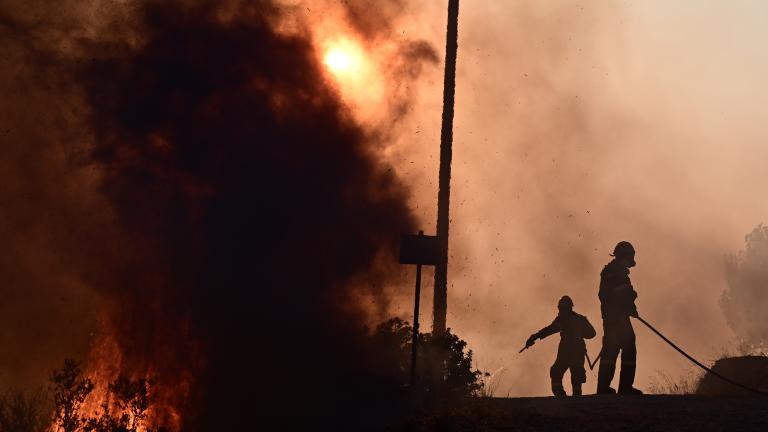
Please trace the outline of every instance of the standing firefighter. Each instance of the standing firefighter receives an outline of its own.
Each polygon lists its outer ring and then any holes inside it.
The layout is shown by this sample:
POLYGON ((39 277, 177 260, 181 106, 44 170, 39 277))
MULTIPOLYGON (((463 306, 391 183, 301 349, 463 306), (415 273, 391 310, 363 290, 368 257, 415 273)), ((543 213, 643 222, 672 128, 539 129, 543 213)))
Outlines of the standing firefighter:
POLYGON ((636 351, 635 336, 629 317, 638 317, 635 301, 637 294, 633 288, 629 276, 629 269, 636 265, 634 248, 629 242, 623 241, 617 244, 612 255, 614 259, 604 267, 601 273, 599 292, 603 322, 603 344, 599 369, 597 394, 613 394, 617 392, 610 385, 615 373, 617 359, 621 351, 621 368, 618 391, 621 394, 643 394, 640 390, 633 387, 636 367, 636 351))
POLYGON ((569 296, 563 296, 558 303, 559 313, 552 323, 538 332, 530 336, 526 343, 526 348, 532 346, 537 339, 542 339, 559 332, 561 337, 555 362, 550 369, 552 391, 555 396, 566 396, 562 381, 565 371, 570 369, 572 387, 574 396, 582 394, 581 387, 586 380, 584 361, 586 353, 586 346, 584 340, 593 338, 596 334, 595 330, 586 317, 573 311, 573 302, 569 296))

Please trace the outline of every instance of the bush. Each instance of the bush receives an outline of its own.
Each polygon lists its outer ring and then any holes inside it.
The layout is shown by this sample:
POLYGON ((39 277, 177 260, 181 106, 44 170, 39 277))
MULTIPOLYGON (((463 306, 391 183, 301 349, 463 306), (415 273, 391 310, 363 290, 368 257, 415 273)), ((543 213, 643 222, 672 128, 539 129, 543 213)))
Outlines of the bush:
MULTIPOLYGON (((100 416, 89 418, 83 428, 83 432, 138 432, 140 425, 145 425, 152 400, 150 393, 150 387, 154 382, 142 378, 134 380, 122 375, 108 385, 109 395, 109 400, 113 400, 112 407, 107 400, 102 405, 102 412, 100 416)), ((147 426, 142 429, 147 432, 167 432, 167 428, 147 426)))
POLYGON ((46 395, 42 390, 30 391, 32 392, 13 391, 9 391, 0 395, 0 432, 43 432, 49 429, 51 416, 50 407, 47 403, 46 395))
POLYGON ((148 432, 167 432, 166 428, 146 425, 148 412, 153 402, 150 391, 152 381, 142 378, 134 380, 122 375, 108 384, 108 395, 101 405, 102 411, 98 417, 85 416, 81 411, 82 404, 95 387, 93 383, 88 377, 82 377, 82 371, 78 362, 67 359, 62 370, 55 370, 50 377, 54 406, 54 425, 65 432, 136 432, 140 430, 148 432))
MULTIPOLYGON (((412 390, 422 396, 443 401, 453 401, 474 396, 480 396, 483 388, 482 376, 488 376, 481 371, 472 369, 472 350, 466 350, 467 343, 449 331, 441 338, 436 338, 429 334, 419 332, 416 384, 412 390)), ((372 338, 375 345, 375 352, 382 353, 379 364, 380 370, 394 382, 405 385, 409 382, 411 367, 411 354, 413 329, 410 324, 395 317, 379 325, 374 332, 372 338)))
POLYGON ((658 377, 651 377, 650 384, 648 388, 648 393, 655 394, 678 395, 684 395, 695 394, 701 381, 704 376, 704 372, 695 369, 690 370, 678 377, 674 378, 662 371, 657 371, 658 377))
POLYGON ((51 373, 50 380, 51 385, 50 389, 53 397, 54 409, 54 423, 65 432, 78 432, 85 423, 87 419, 80 415, 80 408, 87 397, 92 391, 94 387, 93 383, 90 379, 81 377, 82 370, 79 363, 71 359, 65 359, 64 368, 60 370, 55 370, 51 373))

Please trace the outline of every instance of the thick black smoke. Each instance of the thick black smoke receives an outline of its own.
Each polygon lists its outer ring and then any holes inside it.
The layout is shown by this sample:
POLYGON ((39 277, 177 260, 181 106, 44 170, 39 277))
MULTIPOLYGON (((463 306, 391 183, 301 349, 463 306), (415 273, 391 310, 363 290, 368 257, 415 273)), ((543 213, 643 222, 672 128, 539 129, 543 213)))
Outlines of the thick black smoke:
POLYGON ((414 219, 406 205, 407 191, 388 167, 381 164, 368 146, 366 132, 354 124, 324 74, 309 39, 275 33, 274 26, 280 12, 268 1, 252 2, 204 2, 193 6, 185 2, 152 2, 141 11, 140 39, 108 44, 88 42, 91 58, 77 67, 96 142, 91 161, 103 175, 102 191, 113 205, 126 241, 116 246, 122 251, 122 266, 116 282, 102 287, 113 305, 113 322, 125 364, 136 371, 151 370, 164 388, 182 386, 170 403, 182 411, 185 430, 257 430, 263 417, 288 412, 293 416, 361 414, 360 407, 383 397, 384 387, 372 377, 363 327, 366 317, 359 298, 367 295, 385 301, 382 288, 397 282, 391 275, 399 233, 414 231, 414 219))

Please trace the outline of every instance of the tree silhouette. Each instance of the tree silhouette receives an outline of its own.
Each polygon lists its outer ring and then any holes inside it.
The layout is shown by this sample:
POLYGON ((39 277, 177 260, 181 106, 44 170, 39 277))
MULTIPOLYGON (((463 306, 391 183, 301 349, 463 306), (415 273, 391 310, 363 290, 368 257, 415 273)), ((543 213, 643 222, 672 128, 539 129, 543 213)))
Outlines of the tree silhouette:
POLYGON ((86 432, 136 432, 140 430, 148 432, 165 432, 166 428, 147 425, 148 411, 153 401, 150 392, 153 381, 144 378, 134 379, 121 375, 108 385, 109 397, 102 405, 101 416, 89 418, 83 429, 86 432), (109 401, 112 401, 111 407, 109 401))
POLYGON ((46 395, 42 389, 30 391, 12 391, 10 390, 0 393, 0 432, 39 432, 50 431, 51 412, 47 403, 47 399, 46 395))
POLYGON ((82 370, 79 363, 71 359, 66 359, 62 370, 53 370, 50 377, 50 388, 53 398, 55 408, 54 415, 54 421, 57 426, 65 432, 78 432, 86 421, 79 413, 81 406, 94 387, 93 383, 90 379, 81 377, 82 370))
POLYGON ((745 237, 746 249, 734 255, 726 256, 725 263, 727 287, 720 299, 720 306, 730 326, 740 340, 749 350, 765 352, 768 347, 768 321, 766 321, 766 311, 768 311, 768 227, 759 224, 745 237))
POLYGON ((134 379, 121 375, 109 384, 107 398, 101 403, 101 414, 96 417, 85 416, 81 412, 83 403, 94 388, 93 382, 88 377, 82 377, 82 370, 79 363, 67 358, 63 369, 53 371, 50 377, 54 406, 54 427, 65 432, 139 432, 167 432, 166 428, 146 424, 149 410, 153 401, 150 390, 154 382, 144 378, 134 379))
MULTIPOLYGON (((440 337, 435 337, 430 333, 419 333, 419 347, 417 366, 417 379, 414 391, 424 396, 445 401, 453 401, 468 397, 479 395, 483 387, 481 377, 485 375, 482 371, 472 368, 473 351, 467 349, 467 343, 454 334, 449 329, 440 337)), ((412 334, 413 329, 409 323, 395 317, 379 325, 373 333, 372 339, 379 361, 379 372, 389 377, 390 381, 405 385, 408 381, 410 371, 412 334)))

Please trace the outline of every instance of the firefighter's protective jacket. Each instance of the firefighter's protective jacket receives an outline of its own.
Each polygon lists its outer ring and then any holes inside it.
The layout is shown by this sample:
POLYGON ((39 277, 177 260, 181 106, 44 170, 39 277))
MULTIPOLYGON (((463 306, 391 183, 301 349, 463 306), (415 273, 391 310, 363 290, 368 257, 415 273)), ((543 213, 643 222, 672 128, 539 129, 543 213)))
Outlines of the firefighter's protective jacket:
POLYGON ((586 317, 577 313, 572 311, 564 313, 558 314, 551 324, 533 335, 533 339, 542 339, 559 332, 561 337, 560 348, 575 349, 586 352, 586 346, 583 339, 590 339, 596 336, 596 331, 586 317))
POLYGON ((613 320, 626 319, 630 316, 637 313, 635 302, 637 295, 631 283, 629 276, 629 270, 614 259, 604 267, 601 273, 599 292, 599 298, 601 302, 601 313, 604 320, 613 320))

